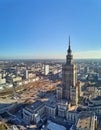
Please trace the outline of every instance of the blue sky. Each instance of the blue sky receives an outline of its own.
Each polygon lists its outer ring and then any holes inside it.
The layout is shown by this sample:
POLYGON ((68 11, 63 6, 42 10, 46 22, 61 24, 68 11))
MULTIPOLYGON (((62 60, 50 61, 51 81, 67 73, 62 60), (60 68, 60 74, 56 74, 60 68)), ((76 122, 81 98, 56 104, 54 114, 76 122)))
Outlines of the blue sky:
POLYGON ((101 58, 101 1, 99 0, 0 0, 0 58, 40 58, 65 58, 66 53, 68 45, 68 38, 70 34, 71 40, 71 44, 73 52, 75 58, 101 58))

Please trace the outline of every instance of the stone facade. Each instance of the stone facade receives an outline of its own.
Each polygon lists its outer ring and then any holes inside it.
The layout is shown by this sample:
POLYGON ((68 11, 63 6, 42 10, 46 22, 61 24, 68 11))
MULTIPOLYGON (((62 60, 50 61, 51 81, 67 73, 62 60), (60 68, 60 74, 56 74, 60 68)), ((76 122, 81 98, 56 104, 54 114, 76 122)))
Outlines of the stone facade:
POLYGON ((56 91, 56 95, 58 100, 62 99, 62 89, 63 91, 62 85, 58 85, 56 91))
POLYGON ((76 64, 73 63, 73 58, 71 49, 70 44, 70 37, 69 40, 69 47, 67 51, 66 62, 62 67, 62 78, 63 92, 62 94, 64 99, 65 99, 69 102, 70 102, 74 105, 78 104, 78 93, 77 78, 77 68, 76 64))
POLYGON ((79 115, 78 121, 77 121, 76 125, 76 129, 74 130, 95 130, 95 127, 97 122, 97 118, 94 113, 90 112, 81 112, 79 115))
POLYGON ((38 100, 39 101, 34 102, 34 103, 29 105, 23 109, 23 120, 28 124, 33 123, 37 123, 44 117, 45 113, 45 104, 42 102, 38 100))
POLYGON ((60 100, 57 105, 58 105, 58 116, 60 117, 64 117, 65 118, 66 117, 66 113, 68 109, 68 102, 65 100, 60 100))
POLYGON ((52 102, 48 102, 45 106, 45 110, 47 118, 48 117, 53 117, 54 118, 56 116, 57 112, 57 107, 56 103, 52 102))
POLYGON ((73 123, 75 123, 77 121, 78 117, 78 112, 74 111, 67 111, 66 116, 67 121, 69 121, 73 123))

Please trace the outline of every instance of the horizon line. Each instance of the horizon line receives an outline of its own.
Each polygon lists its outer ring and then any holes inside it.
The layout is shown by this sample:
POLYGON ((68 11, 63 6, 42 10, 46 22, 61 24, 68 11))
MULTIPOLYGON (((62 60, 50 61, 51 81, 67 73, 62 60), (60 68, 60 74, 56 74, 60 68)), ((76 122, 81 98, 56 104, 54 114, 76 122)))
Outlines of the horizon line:
MULTIPOLYGON (((0 60, 67 60, 64 58, 2 58, 4 59, 0 58, 0 60)), ((75 60, 101 60, 101 58, 74 58, 76 59, 72 59, 75 60)))

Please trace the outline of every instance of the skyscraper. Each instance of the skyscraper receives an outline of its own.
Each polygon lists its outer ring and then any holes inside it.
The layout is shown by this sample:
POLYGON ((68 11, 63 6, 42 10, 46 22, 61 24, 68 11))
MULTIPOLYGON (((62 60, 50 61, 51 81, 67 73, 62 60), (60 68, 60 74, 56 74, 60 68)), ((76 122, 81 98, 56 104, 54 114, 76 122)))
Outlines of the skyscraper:
POLYGON ((66 58, 66 62, 62 67, 62 80, 63 90, 63 94, 62 92, 63 99, 65 99, 72 104, 76 105, 78 102, 78 93, 77 78, 77 69, 76 64, 73 63, 73 57, 71 48, 70 43, 70 36, 69 38, 69 46, 67 52, 66 58))
POLYGON ((44 74, 47 75, 48 75, 49 71, 49 65, 45 65, 44 68, 44 74))

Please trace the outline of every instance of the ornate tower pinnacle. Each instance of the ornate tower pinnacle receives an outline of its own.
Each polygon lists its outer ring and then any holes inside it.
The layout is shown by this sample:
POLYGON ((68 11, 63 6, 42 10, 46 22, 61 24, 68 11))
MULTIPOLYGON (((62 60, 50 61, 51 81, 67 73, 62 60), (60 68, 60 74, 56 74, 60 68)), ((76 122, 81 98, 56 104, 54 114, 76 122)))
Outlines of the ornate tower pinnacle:
POLYGON ((70 35, 69 38, 69 43, 68 50, 68 54, 72 52, 70 44, 70 35))
POLYGON ((69 36, 69 47, 70 45, 70 34, 69 36))
POLYGON ((69 44, 67 52, 66 60, 66 64, 71 64, 73 59, 72 52, 70 44, 70 35, 69 37, 69 44))

